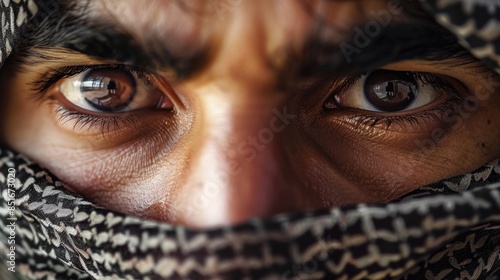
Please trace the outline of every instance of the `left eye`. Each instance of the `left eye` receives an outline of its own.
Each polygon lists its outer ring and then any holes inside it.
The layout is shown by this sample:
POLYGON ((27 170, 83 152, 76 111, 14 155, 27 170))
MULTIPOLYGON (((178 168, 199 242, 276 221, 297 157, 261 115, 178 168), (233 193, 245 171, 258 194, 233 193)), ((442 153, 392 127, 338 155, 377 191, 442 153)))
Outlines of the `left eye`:
POLYGON ((449 89, 450 85, 445 78, 427 73, 422 73, 382 70, 377 70, 365 75, 356 81, 353 81, 347 89, 343 89, 340 93, 330 97, 324 105, 325 109, 344 108, 355 108, 369 111, 390 113, 406 111, 422 107, 431 103, 443 95, 443 89, 449 89))
POLYGON ((102 113, 118 113, 144 109, 164 108, 171 108, 172 106, 166 95, 157 88, 153 86, 141 76, 133 72, 122 69, 109 67, 111 68, 90 69, 74 76, 62 80, 59 89, 63 97, 74 106, 91 112, 102 113))

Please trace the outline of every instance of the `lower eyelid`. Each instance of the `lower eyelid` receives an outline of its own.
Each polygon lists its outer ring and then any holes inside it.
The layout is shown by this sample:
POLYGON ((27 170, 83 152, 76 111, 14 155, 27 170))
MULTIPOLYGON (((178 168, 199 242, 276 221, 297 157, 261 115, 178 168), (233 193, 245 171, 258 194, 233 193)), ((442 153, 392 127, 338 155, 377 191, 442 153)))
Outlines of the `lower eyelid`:
POLYGON ((450 110, 453 110, 460 100, 456 98, 448 97, 438 104, 424 110, 411 114, 400 114, 394 115, 380 114, 376 114, 359 109, 346 109, 329 112, 324 112, 323 116, 328 119, 326 121, 339 124, 345 127, 348 127, 354 131, 369 136, 376 134, 382 134, 386 132, 395 133, 402 133, 406 134, 411 133, 425 133, 434 129, 442 125, 444 126, 448 125, 444 121, 444 113, 450 110))
POLYGON ((89 136, 96 135, 106 135, 113 132, 116 132, 124 128, 129 128, 134 129, 137 125, 137 116, 134 114, 128 114, 124 116, 112 116, 114 117, 106 116, 98 116, 79 112, 66 107, 62 105, 56 105, 55 116, 58 125, 64 128, 71 129, 73 133, 89 136))

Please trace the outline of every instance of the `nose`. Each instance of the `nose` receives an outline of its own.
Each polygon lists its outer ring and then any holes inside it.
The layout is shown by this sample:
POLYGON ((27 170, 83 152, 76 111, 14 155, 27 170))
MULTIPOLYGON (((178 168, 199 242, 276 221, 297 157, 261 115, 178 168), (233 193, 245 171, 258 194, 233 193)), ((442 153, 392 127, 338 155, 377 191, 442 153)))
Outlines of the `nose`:
POLYGON ((189 161, 183 175, 183 185, 178 187, 177 204, 179 210, 176 218, 178 223, 195 227, 208 227, 240 223, 253 217, 265 217, 284 212, 290 212, 312 208, 313 199, 308 197, 309 192, 304 188, 290 149, 289 132, 293 131, 295 116, 287 106, 287 95, 277 91, 275 72, 270 62, 273 51, 279 44, 268 38, 275 38, 274 34, 262 33, 264 21, 259 21, 261 10, 253 9, 252 0, 233 12, 237 20, 227 27, 225 38, 221 39, 218 52, 209 68, 184 92, 197 100, 192 107, 197 113, 193 122, 196 126, 191 131, 191 139, 189 161))
POLYGON ((307 196, 301 188, 286 144, 287 132, 293 125, 295 116, 285 105, 275 106, 279 103, 264 94, 260 99, 254 95, 244 93, 227 95, 210 93, 214 89, 203 89, 202 114, 196 122, 201 124, 192 133, 195 140, 191 145, 190 158, 186 173, 184 184, 180 188, 179 201, 178 222, 185 225, 196 227, 207 227, 240 223, 253 217, 264 217, 279 213, 300 210, 307 207, 307 196), (248 97, 242 100, 242 95, 248 97))

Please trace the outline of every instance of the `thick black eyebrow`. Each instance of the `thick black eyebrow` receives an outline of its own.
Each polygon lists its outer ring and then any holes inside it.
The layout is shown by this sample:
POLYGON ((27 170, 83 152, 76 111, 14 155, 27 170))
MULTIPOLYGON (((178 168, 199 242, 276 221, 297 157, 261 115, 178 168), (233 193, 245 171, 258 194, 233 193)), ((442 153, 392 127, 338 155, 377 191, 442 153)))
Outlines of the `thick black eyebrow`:
POLYGON ((196 51, 189 53, 173 53, 171 49, 161 41, 154 38, 148 42, 139 42, 130 34, 114 26, 109 25, 105 26, 91 27, 79 32, 84 33, 88 36, 77 38, 73 38, 60 42, 56 42, 55 46, 69 49, 89 56, 107 60, 118 61, 127 64, 144 67, 153 71, 160 69, 172 69, 179 78, 186 77, 200 68, 206 60, 208 50, 200 46, 196 51))
POLYGON ((345 40, 338 44, 338 37, 333 44, 328 39, 320 39, 316 36, 312 36, 304 49, 303 58, 299 70, 301 75, 311 75, 333 73, 339 71, 346 75, 351 74, 359 74, 366 71, 377 69, 389 63, 405 60, 416 59, 431 61, 441 61, 446 60, 457 64, 457 66, 464 65, 478 61, 466 49, 459 44, 456 36, 436 23, 420 20, 412 21, 394 21, 385 27, 381 28, 377 34, 368 34, 363 27, 369 24, 361 24, 348 35, 345 35, 345 40))
POLYGON ((66 7, 62 6, 57 13, 52 13, 41 23, 27 27, 22 33, 23 47, 29 55, 29 49, 37 50, 55 48, 61 48, 70 50, 99 59, 114 61, 125 64, 139 66, 150 70, 171 69, 180 77, 187 76, 202 65, 206 58, 205 48, 201 47, 189 53, 174 54, 162 41, 153 38, 148 42, 140 42, 129 32, 118 24, 98 18, 89 18, 77 11, 74 5, 66 7))

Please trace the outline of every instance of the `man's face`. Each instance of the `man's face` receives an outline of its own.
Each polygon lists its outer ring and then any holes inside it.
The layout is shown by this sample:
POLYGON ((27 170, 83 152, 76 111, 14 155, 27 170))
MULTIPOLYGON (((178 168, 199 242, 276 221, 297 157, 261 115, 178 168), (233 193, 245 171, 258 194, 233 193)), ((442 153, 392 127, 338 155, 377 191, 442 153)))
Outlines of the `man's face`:
POLYGON ((102 0, 63 8, 65 17, 55 21, 50 32, 40 32, 32 47, 13 58, 3 71, 4 111, 1 128, 6 143, 44 165, 67 184, 69 188, 103 207, 138 216, 198 227, 237 223, 254 217, 358 203, 387 202, 427 184, 470 171, 500 156, 500 79, 467 54, 456 54, 457 46, 430 20, 422 16, 415 3, 392 1, 319 1, 260 0, 166 1, 102 0))

